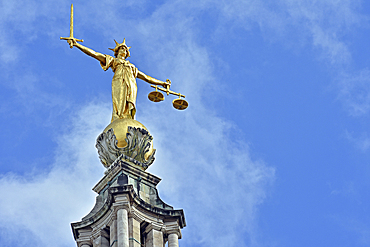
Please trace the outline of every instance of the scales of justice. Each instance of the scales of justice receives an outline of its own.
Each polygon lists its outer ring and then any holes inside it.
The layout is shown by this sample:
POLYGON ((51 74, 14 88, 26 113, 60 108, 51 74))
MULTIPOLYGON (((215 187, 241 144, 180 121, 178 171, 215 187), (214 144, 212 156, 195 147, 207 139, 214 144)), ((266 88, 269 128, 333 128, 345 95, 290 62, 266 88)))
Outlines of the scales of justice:
POLYGON ((164 100, 163 92, 168 95, 171 94, 180 97, 173 100, 173 107, 179 110, 184 110, 188 107, 188 103, 183 95, 170 90, 171 80, 162 81, 149 76, 140 71, 126 59, 130 56, 130 47, 126 46, 125 38, 121 44, 115 40, 115 48, 108 48, 114 52, 114 56, 100 53, 95 51, 80 44, 84 40, 73 37, 73 4, 71 5, 70 26, 70 36, 59 38, 67 41, 71 48, 76 47, 84 53, 98 60, 103 70, 107 71, 110 67, 114 73, 112 81, 112 97, 113 109, 111 122, 98 137, 96 145, 100 160, 107 169, 118 159, 129 161, 144 171, 149 165, 153 163, 155 150, 152 144, 152 137, 144 125, 135 120, 137 88, 136 77, 149 83, 156 90, 148 94, 148 99, 156 103, 164 100))

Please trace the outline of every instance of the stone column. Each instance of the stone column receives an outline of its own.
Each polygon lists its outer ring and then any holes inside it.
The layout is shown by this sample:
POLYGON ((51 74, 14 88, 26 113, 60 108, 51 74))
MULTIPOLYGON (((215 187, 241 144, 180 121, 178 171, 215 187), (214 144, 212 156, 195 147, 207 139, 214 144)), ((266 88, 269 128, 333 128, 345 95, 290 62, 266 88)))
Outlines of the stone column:
POLYGON ((168 247, 179 247, 178 241, 178 237, 177 233, 171 233, 170 235, 169 233, 168 240, 168 247))
POLYGON ((96 247, 101 247, 101 236, 99 235, 98 237, 94 236, 95 237, 93 241, 93 245, 91 246, 96 247))
POLYGON ((117 221, 118 220, 114 219, 111 224, 110 227, 110 247, 117 247, 117 221))
POLYGON ((110 236, 109 235, 106 231, 107 230, 101 230, 100 245, 100 247, 110 247, 110 243, 109 240, 110 236))
POLYGON ((147 234, 146 239, 145 246, 152 247, 163 247, 163 233, 160 231, 152 228, 147 234))
POLYGON ((136 219, 134 217, 130 217, 129 220, 129 247, 141 247, 141 243, 140 228, 140 222, 136 219))
POLYGON ((128 222, 128 213, 126 209, 122 208, 117 210, 117 233, 118 247, 129 247, 129 241, 128 222))

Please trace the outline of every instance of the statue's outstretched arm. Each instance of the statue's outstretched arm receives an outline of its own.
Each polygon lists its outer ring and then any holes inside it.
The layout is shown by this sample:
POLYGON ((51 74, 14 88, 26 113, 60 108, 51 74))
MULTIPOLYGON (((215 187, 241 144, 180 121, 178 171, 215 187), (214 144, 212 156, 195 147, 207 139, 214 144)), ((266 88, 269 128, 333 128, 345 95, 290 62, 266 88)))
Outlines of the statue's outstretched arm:
POLYGON ((82 45, 78 43, 73 39, 74 40, 68 40, 68 43, 72 42, 73 46, 77 47, 79 49, 86 54, 96 59, 102 63, 103 65, 106 62, 105 55, 95 51, 82 45))
POLYGON ((137 78, 138 78, 147 82, 151 84, 158 85, 160 85, 166 88, 166 87, 168 87, 166 86, 171 84, 169 80, 165 82, 161 81, 147 75, 140 71, 138 71, 138 73, 137 78))

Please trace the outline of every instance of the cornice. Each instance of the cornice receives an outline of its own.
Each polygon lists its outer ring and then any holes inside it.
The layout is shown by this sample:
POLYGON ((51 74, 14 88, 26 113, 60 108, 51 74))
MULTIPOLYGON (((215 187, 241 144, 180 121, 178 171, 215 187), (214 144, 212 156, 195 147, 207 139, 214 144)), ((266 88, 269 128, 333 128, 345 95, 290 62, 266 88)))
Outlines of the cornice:
POLYGON ((127 174, 131 175, 142 180, 147 183, 156 186, 161 180, 160 178, 154 175, 139 169, 133 166, 130 162, 117 159, 109 168, 105 173, 106 173, 104 177, 94 186, 92 190, 99 194, 104 188, 109 187, 109 183, 122 171, 123 171, 127 174))
POLYGON ((96 223, 109 212, 109 211, 113 206, 113 209, 119 206, 126 207, 129 205, 135 204, 140 211, 145 212, 152 214, 158 215, 166 219, 176 219, 179 224, 179 227, 182 228, 186 226, 185 218, 184 213, 182 209, 178 210, 163 209, 155 207, 139 198, 139 197, 134 190, 133 185, 129 184, 131 185, 126 185, 108 188, 108 195, 106 200, 100 210, 93 215, 87 219, 83 220, 79 222, 71 223, 72 228, 74 237, 77 241, 78 237, 78 230, 88 227, 92 227, 96 223), (122 203, 119 205, 112 205, 115 203, 114 199, 115 195, 119 195, 120 194, 126 194, 129 196, 128 201, 128 205, 123 205, 122 203))

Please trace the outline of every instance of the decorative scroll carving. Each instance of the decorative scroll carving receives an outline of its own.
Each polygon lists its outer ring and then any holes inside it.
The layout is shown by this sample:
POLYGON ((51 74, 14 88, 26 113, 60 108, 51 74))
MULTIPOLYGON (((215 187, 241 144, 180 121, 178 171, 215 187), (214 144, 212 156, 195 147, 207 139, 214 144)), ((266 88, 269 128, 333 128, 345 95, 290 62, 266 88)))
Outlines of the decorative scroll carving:
POLYGON ((110 129, 106 132, 101 133, 98 137, 96 143, 100 160, 105 167, 109 168, 113 162, 119 158, 125 160, 129 161, 141 167, 145 170, 154 162, 154 158, 155 150, 152 151, 152 153, 148 153, 150 149, 153 138, 145 129, 132 127, 129 126, 127 131, 125 140, 127 144, 124 148, 119 148, 117 145, 118 142, 114 133, 113 129, 110 129))

